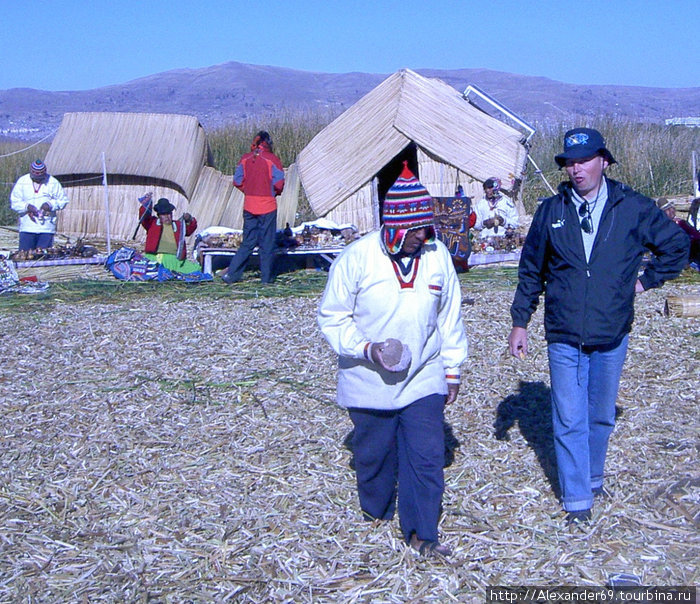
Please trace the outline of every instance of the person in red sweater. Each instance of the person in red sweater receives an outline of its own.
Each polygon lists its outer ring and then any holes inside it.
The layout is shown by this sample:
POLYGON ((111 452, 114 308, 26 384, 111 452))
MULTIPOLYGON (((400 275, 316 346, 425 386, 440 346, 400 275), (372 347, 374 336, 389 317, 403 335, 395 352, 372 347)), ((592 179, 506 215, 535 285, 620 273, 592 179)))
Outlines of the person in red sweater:
POLYGON ((184 238, 196 232, 197 220, 187 212, 178 220, 174 222, 172 212, 176 209, 167 198, 160 198, 153 208, 150 195, 145 196, 139 209, 140 224, 147 231, 144 254, 148 259, 159 263, 169 270, 186 274, 201 271, 201 265, 187 259, 187 252, 184 238), (151 207, 157 216, 153 216, 151 207))
POLYGON ((277 214, 276 196, 281 194, 284 186, 284 171, 281 161, 272 151, 273 143, 269 134, 265 131, 258 131, 251 144, 251 151, 242 157, 235 171, 233 184, 245 194, 243 215, 244 219, 243 240, 238 251, 231 261, 227 271, 222 278, 224 282, 231 284, 240 280, 255 246, 259 251, 262 283, 272 283, 274 279, 273 267, 277 214))

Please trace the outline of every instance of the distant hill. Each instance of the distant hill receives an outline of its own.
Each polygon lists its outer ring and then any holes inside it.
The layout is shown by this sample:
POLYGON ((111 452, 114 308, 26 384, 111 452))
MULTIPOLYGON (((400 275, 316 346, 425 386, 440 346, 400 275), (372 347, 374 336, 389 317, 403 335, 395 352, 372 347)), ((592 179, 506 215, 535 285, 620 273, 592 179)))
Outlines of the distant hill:
MULTIPOLYGON (((22 88, 0 91, 0 136, 31 140, 42 138, 57 128, 65 112, 94 111, 179 113, 195 115, 208 131, 251 117, 303 110, 323 110, 332 115, 339 114, 390 75, 359 73, 329 74, 230 62, 206 68, 172 70, 120 84, 84 91, 54 92, 22 88)), ((572 123, 581 116, 610 116, 641 121, 663 123, 666 118, 700 116, 700 87, 678 89, 568 84, 541 77, 524 76, 482 69, 439 70, 431 69, 415 69, 424 76, 440 78, 461 92, 470 84, 477 86, 529 122, 540 125, 564 120, 572 123)))

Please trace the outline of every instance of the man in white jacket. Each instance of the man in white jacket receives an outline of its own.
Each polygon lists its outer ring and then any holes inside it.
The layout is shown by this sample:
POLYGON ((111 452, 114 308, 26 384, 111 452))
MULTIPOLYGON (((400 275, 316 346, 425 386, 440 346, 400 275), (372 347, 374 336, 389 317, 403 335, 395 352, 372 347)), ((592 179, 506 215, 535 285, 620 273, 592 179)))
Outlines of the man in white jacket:
POLYGON ((65 207, 69 201, 60 182, 48 174, 46 166, 42 160, 37 160, 32 163, 29 173, 20 177, 15 184, 10 194, 11 209, 19 214, 19 250, 45 249, 53 246, 54 236, 56 232, 57 212, 65 207))
POLYGON ((479 237, 482 239, 505 236, 508 230, 517 228, 519 224, 519 215, 516 207, 512 200, 501 193, 501 180, 495 176, 486 180, 483 185, 485 195, 475 205, 476 220, 474 228, 479 231, 479 237))
POLYGON ((383 227, 348 246, 332 265, 318 312, 318 321, 322 332, 339 357, 337 400, 340 406, 347 408, 354 427, 352 445, 361 508, 366 519, 393 519, 397 497, 401 530, 407 542, 422 553, 451 554, 450 548, 438 541, 438 526, 444 483, 444 406, 456 400, 460 381, 460 367, 468 355, 468 344, 462 320, 460 286, 447 248, 435 238, 432 197, 405 165, 401 175, 387 193, 383 208, 383 227))

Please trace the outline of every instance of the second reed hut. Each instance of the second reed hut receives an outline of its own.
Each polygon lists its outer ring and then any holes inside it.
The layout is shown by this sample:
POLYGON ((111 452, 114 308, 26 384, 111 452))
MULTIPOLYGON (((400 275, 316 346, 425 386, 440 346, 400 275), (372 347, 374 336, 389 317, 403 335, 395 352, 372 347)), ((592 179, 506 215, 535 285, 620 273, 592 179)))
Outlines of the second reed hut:
MULTIPOLYGON (((223 174, 213 167, 212 157, 204 129, 196 117, 176 114, 83 112, 65 114, 45 159, 50 172, 61 181, 71 202, 59 214, 58 232, 77 238, 106 237, 107 220, 106 209, 108 200, 110 237, 125 242, 132 239, 138 219, 138 198, 152 191, 154 198, 166 197, 176 206, 175 219, 186 211, 196 216, 200 230, 210 226, 222 226, 238 229, 242 228, 243 194, 233 186, 232 176, 223 174), (103 184, 106 171, 107 188, 103 184)), ((286 171, 291 184, 288 194, 279 199, 278 224, 293 223, 297 205, 296 169, 294 165, 286 171)), ((140 228, 135 239, 139 242, 145 241, 145 231, 140 228)))

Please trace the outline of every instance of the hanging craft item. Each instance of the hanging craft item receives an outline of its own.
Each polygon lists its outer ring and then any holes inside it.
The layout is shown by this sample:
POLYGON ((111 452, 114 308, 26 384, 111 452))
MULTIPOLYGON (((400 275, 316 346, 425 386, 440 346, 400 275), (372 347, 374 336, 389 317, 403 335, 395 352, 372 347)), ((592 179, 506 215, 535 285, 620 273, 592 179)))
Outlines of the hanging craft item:
POLYGON ((453 262, 458 269, 467 270, 469 257, 471 253, 471 244, 469 233, 472 210, 471 198, 464 196, 462 186, 458 184, 453 197, 434 197, 435 224, 438 238, 445 244, 453 258, 453 262))

